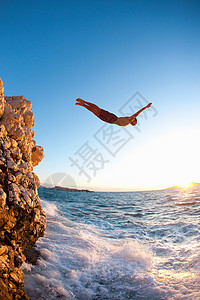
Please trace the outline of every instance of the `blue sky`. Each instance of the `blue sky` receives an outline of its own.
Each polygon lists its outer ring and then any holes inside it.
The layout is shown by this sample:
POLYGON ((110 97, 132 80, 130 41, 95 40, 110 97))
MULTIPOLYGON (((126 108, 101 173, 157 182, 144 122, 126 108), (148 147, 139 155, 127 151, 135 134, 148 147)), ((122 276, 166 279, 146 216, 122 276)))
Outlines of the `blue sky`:
MULTIPOLYGON (((126 190, 160 188, 171 185, 184 184, 194 181, 200 181, 199 169, 200 165, 199 158, 200 144, 199 140, 200 126, 199 118, 200 106, 200 5, 199 1, 62 1, 11 1, 1 0, 0 5, 1 17, 0 21, 1 39, 1 75, 5 88, 5 95, 23 95, 32 101, 36 124, 34 128, 37 144, 44 146, 45 158, 35 170, 43 184, 51 174, 66 174, 73 179, 78 187, 86 187, 97 190, 126 190), (154 108, 157 112, 156 116, 149 110, 147 118, 140 118, 140 131, 134 128, 127 127, 128 132, 134 137, 113 156, 94 136, 102 127, 103 123, 88 111, 74 105, 76 98, 80 97, 114 113, 120 115, 120 109, 137 91, 149 102, 153 102, 154 108), (78 151, 86 144, 103 158, 108 163, 97 162, 91 157, 94 169, 86 168, 89 161, 83 165, 78 151), (76 165, 72 166, 69 157, 78 160, 83 172, 79 175, 79 169, 76 165)), ((135 107, 139 100, 135 99, 135 107)))

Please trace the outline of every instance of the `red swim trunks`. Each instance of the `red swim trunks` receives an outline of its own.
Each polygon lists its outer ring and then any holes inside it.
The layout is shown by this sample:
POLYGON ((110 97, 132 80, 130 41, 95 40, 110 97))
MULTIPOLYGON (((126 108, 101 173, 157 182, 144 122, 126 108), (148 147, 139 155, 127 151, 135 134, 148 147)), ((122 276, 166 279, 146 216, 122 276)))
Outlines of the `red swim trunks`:
POLYGON ((101 109, 99 117, 101 120, 106 122, 109 123, 113 124, 118 118, 116 115, 109 112, 105 110, 101 109))

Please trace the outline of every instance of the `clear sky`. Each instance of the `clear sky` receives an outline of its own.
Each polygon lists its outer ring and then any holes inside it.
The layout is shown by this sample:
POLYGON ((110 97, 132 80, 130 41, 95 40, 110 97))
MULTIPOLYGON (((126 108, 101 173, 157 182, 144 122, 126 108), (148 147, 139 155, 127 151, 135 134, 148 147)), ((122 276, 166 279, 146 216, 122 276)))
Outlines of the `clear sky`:
POLYGON ((0 0, 0 23, 1 40, 0 55, 0 76, 4 82, 6 96, 23 95, 32 101, 36 124, 34 128, 37 144, 43 146, 45 151, 45 158, 35 170, 42 183, 48 182, 48 176, 56 184, 74 184, 78 187, 84 187, 97 190, 131 190, 161 188, 176 185, 184 185, 192 181, 200 182, 200 139, 200 2, 195 0, 169 1, 134 1, 124 0, 92 1, 0 0), (120 116, 131 109, 136 111, 142 104, 153 102, 153 108, 141 116, 137 128, 128 125, 125 130, 115 125, 101 127, 105 124, 84 108, 75 106, 75 100, 78 96, 120 116))

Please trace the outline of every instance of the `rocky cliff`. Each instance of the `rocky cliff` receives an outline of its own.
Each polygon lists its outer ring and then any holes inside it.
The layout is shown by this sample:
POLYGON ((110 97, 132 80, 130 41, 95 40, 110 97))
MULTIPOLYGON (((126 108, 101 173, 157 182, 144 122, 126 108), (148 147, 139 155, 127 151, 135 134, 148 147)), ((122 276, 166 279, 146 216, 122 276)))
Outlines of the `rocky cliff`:
POLYGON ((34 134, 33 130, 31 129, 34 125, 34 115, 32 111, 32 103, 22 96, 4 97, 4 89, 2 80, 0 78, 0 300, 19 299, 28 299, 27 295, 23 288, 24 284, 23 274, 20 267, 25 259, 23 252, 29 246, 34 244, 38 238, 44 235, 46 221, 45 214, 41 207, 41 203, 37 191, 40 184, 38 177, 32 172, 34 167, 41 161, 44 156, 42 147, 36 146, 36 142, 33 140, 34 134))

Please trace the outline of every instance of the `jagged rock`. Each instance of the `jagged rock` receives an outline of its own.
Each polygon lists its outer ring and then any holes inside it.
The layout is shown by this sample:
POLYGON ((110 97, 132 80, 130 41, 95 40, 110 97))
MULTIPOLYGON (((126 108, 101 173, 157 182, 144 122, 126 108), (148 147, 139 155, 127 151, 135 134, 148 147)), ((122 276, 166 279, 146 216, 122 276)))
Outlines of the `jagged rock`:
POLYGON ((44 156, 43 152, 43 148, 40 146, 35 146, 32 150, 32 155, 31 157, 33 166, 37 166, 41 160, 42 160, 44 156))
POLYGON ((36 142, 32 139, 34 135, 32 128, 34 125, 34 115, 32 111, 32 103, 22 96, 6 97, 3 94, 4 90, 2 81, 0 78, 0 300, 19 299, 28 299, 28 298, 23 288, 24 284, 23 273, 20 267, 25 259, 23 252, 28 247, 34 245, 37 239, 45 234, 46 219, 45 214, 41 207, 41 203, 36 189, 40 186, 39 178, 32 172, 34 166, 35 166, 41 161, 44 156, 42 147, 36 146, 36 142))
POLYGON ((3 81, 0 79, 0 117, 3 113, 5 104, 4 96, 3 94, 4 92, 3 81))

